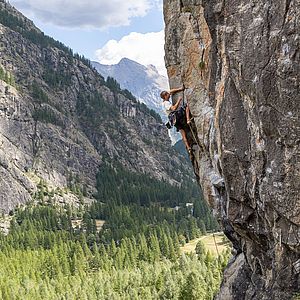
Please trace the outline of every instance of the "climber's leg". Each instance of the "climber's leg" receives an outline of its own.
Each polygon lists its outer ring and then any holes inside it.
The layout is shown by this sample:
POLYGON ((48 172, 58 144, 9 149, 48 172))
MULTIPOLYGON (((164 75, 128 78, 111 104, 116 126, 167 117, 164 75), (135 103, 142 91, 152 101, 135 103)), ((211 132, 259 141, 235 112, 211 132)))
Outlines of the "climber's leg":
POLYGON ((190 108, 189 110, 189 105, 187 104, 185 112, 186 112, 186 118, 187 124, 190 124, 192 119, 194 118, 191 117, 190 108))
POLYGON ((180 132, 182 136, 182 138, 187 150, 188 150, 189 154, 191 152, 191 148, 187 140, 187 137, 185 132, 184 129, 180 129, 180 132))

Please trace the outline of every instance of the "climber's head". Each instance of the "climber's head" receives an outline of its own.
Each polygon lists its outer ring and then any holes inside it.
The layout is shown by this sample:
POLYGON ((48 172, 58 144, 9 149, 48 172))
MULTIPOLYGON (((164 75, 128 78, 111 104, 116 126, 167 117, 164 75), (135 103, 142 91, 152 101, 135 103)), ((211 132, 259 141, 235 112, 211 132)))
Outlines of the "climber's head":
POLYGON ((166 91, 162 91, 160 95, 160 96, 163 100, 164 101, 168 101, 170 97, 170 93, 166 91))

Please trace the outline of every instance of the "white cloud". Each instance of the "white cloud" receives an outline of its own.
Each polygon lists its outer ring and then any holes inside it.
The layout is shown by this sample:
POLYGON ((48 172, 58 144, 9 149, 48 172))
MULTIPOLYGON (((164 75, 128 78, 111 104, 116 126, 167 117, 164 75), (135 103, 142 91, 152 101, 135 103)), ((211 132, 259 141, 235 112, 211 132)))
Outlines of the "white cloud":
POLYGON ((158 8, 162 0, 74 0, 70 1, 64 0, 11 0, 12 4, 22 11, 27 12, 44 22, 64 27, 91 28, 103 29, 108 27, 129 25, 132 18, 145 16, 152 7, 158 8))
POLYGON ((112 40, 108 41, 102 48, 96 51, 96 56, 99 62, 103 64, 117 64, 121 59, 125 57, 144 65, 148 65, 152 64, 157 68, 160 74, 166 75, 166 72, 164 60, 164 30, 159 32, 153 32, 144 34, 133 32, 128 35, 123 37, 120 41, 112 40))
POLYGON ((154 4, 154 6, 162 11, 163 9, 163 0, 152 0, 154 4))

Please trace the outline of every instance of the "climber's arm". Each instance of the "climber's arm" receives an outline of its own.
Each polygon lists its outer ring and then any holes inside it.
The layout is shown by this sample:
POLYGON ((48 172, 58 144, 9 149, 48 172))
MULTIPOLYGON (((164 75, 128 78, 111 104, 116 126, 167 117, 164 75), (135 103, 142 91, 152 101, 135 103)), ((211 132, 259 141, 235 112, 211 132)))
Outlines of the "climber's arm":
POLYGON ((180 88, 171 89, 169 93, 172 95, 178 92, 184 91, 184 87, 180 88))
POLYGON ((177 110, 182 100, 182 97, 180 97, 176 103, 177 104, 172 105, 170 109, 173 111, 177 110))

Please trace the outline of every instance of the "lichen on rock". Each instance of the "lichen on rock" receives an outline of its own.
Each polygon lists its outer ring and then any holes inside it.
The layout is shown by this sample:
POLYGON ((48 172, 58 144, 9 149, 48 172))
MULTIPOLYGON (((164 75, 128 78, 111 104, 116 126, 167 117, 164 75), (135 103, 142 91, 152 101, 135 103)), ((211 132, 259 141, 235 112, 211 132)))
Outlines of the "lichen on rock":
POLYGON ((206 199, 214 210, 236 250, 235 261, 228 266, 218 299, 291 299, 292 295, 300 290, 299 266, 300 250, 300 116, 300 98, 299 94, 300 72, 299 48, 300 34, 300 1, 273 1, 167 0, 163 2, 166 27, 165 59, 171 87, 186 86, 185 97, 189 103, 194 119, 193 134, 197 137, 190 136, 190 142, 194 144, 194 169, 206 199))

